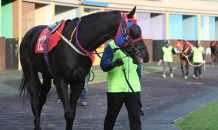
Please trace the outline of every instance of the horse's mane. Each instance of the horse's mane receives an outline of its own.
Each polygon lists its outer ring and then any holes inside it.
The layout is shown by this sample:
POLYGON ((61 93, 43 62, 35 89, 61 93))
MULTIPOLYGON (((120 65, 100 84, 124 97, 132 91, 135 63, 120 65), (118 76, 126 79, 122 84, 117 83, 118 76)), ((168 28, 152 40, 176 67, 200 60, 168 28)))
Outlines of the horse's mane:
MULTIPOLYGON (((99 12, 88 15, 87 15, 80 18, 84 20, 85 19, 95 18, 98 18, 106 16, 117 15, 121 14, 120 13, 119 11, 111 11, 109 12, 99 12)), ((71 21, 78 21, 79 20, 78 16, 77 18, 75 18, 71 21)))

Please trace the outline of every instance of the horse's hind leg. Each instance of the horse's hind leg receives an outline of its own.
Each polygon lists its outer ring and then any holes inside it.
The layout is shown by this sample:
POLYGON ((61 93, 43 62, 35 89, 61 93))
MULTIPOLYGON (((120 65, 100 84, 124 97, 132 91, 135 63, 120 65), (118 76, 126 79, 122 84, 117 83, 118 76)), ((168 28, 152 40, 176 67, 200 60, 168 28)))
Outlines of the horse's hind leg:
POLYGON ((39 98, 39 116, 40 116, 42 109, 43 106, 46 101, 47 97, 47 94, 51 88, 51 78, 43 76, 43 84, 41 92, 39 98))
POLYGON ((22 66, 23 68, 24 75, 26 79, 28 90, 29 93, 31 97, 31 101, 32 113, 34 114, 35 118, 34 122, 35 126, 34 130, 41 130, 40 124, 39 109, 38 104, 39 106, 39 101, 38 99, 41 86, 40 85, 42 84, 37 82, 38 75, 35 66, 34 68, 34 64, 32 60, 28 57, 26 60, 26 62, 23 62, 22 66))
POLYGON ((72 127, 75 116, 75 107, 72 108, 69 100, 67 91, 68 89, 68 85, 66 81, 62 78, 58 77, 54 77, 54 84, 55 84, 58 95, 60 98, 64 108, 64 114, 66 122, 66 130, 72 130, 72 127))
MULTIPOLYGON (((215 59, 217 62, 218 65, 218 54, 217 52, 215 59)), ((215 64, 215 61, 214 62, 215 64)))
POLYGON ((211 53, 212 63, 213 64, 214 64, 213 55, 213 53, 211 53))

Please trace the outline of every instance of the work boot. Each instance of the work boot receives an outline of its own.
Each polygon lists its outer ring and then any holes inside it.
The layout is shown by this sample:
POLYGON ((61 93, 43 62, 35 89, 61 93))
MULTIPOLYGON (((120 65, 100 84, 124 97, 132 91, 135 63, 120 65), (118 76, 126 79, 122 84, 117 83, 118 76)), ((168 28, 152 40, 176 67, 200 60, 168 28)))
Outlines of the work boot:
POLYGON ((166 78, 166 75, 162 75, 162 78, 166 78))
POLYGON ((170 77, 173 78, 173 73, 170 73, 170 77))
POLYGON ((199 78, 202 79, 202 75, 200 73, 199 78))

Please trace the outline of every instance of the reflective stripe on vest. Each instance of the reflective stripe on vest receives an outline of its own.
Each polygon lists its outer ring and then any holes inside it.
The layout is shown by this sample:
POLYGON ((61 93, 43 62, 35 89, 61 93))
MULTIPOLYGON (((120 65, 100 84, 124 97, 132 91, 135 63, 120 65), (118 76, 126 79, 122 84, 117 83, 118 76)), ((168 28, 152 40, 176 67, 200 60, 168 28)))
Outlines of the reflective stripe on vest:
POLYGON ((194 47, 193 50, 193 54, 194 52, 193 57, 193 62, 196 63, 202 63, 203 61, 203 53, 202 55, 203 51, 204 48, 200 46, 199 47, 199 48, 194 47))
MULTIPOLYGON (((107 83, 107 92, 132 92, 129 88, 124 76, 124 74, 122 70, 122 66, 118 66, 120 67, 116 67, 112 70, 108 72, 107 83)), ((133 59, 129 57, 126 57, 122 59, 124 63, 125 70, 127 79, 128 79, 130 84, 135 92, 137 92, 141 91, 141 87, 139 79, 137 72, 137 66, 139 65, 133 64, 133 59)), ((114 61, 119 58, 126 56, 121 50, 117 50, 113 55, 112 61, 114 61)), ((112 49, 117 48, 119 48, 115 45, 114 41, 110 41, 112 42, 108 43, 111 47, 112 49)))
POLYGON ((171 46, 170 45, 167 49, 165 46, 163 47, 162 48, 164 54, 163 55, 163 61, 166 62, 172 62, 173 60, 173 55, 172 51, 173 47, 171 46))

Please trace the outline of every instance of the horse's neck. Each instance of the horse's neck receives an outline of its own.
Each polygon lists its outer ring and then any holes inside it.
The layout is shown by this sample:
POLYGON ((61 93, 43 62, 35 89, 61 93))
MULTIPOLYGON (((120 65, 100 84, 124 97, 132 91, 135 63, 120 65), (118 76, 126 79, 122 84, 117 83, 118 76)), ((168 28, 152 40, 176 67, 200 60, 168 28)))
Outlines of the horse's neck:
POLYGON ((187 46, 186 43, 183 43, 183 52, 186 53, 190 50, 187 50, 187 46))
POLYGON ((108 40, 113 38, 116 34, 119 27, 120 21, 120 15, 115 15, 117 16, 111 16, 100 18, 94 21, 95 20, 88 20, 88 19, 83 21, 84 23, 82 24, 81 22, 81 27, 79 27, 79 31, 81 28, 81 33, 77 35, 79 35, 78 39, 81 45, 84 49, 88 51, 92 51, 96 49, 103 44, 108 40))

